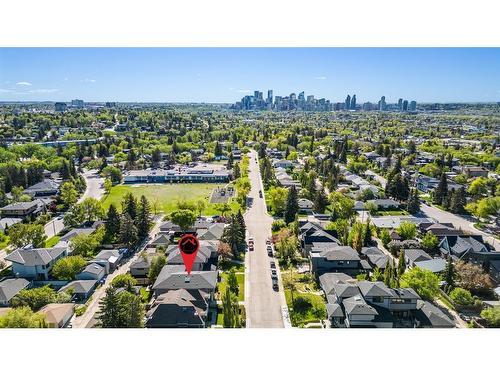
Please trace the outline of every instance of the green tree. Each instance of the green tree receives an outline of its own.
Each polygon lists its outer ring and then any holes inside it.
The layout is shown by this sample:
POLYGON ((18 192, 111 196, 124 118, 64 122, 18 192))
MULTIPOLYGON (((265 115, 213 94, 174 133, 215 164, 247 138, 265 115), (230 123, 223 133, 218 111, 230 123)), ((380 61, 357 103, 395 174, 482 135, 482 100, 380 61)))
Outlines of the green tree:
POLYGON ((110 178, 106 178, 103 185, 105 190, 106 194, 109 194, 111 191, 113 184, 112 180, 110 178))
POLYGON ((461 287, 475 293, 481 293, 491 289, 492 285, 489 275, 483 271, 482 267, 474 264, 461 261, 458 261, 455 266, 457 278, 457 284, 461 287))
POLYGON ((149 203, 146 197, 142 195, 139 202, 137 217, 136 221, 137 223, 138 234, 139 238, 144 238, 148 236, 150 227, 151 227, 152 223, 149 203))
POLYGON ((456 274, 453 262, 452 261, 451 257, 449 257, 447 261, 447 263, 446 267, 444 271, 444 279, 448 287, 452 288, 455 286, 455 282, 456 274))
POLYGON ((405 240, 411 239, 415 238, 417 230, 415 224, 411 222, 406 222, 406 221, 401 223, 399 227, 397 229, 397 233, 405 240))
POLYGON ((318 189, 315 196, 314 203, 314 208, 315 212, 322 213, 324 213, 329 203, 328 197, 326 195, 324 191, 324 189, 318 189))
POLYGON ((105 226, 105 237, 107 241, 111 242, 115 241, 120 230, 120 216, 114 204, 110 204, 108 211, 105 226))
POLYGON ((288 190, 283 187, 271 187, 266 195, 269 199, 269 204, 275 215, 280 216, 282 215, 286 207, 287 202, 288 190))
POLYGON ((104 218, 104 210, 100 201, 94 198, 87 198, 80 203, 81 208, 83 217, 83 222, 92 222, 104 218))
POLYGON ((30 224, 18 223, 11 226, 8 231, 11 244, 16 247, 23 247, 30 244, 35 248, 43 247, 46 239, 45 230, 43 225, 39 224, 30 224))
POLYGON ((350 198, 339 192, 332 192, 329 196, 332 211, 330 220, 335 221, 338 219, 351 219, 354 214, 354 200, 350 198))
POLYGON ((465 289, 459 287, 454 289, 453 289, 450 294, 450 298, 452 299, 455 304, 465 306, 474 304, 474 299, 469 291, 465 289))
POLYGON ((436 236, 431 232, 427 232, 422 239, 422 242, 421 242, 423 249, 430 253, 433 253, 437 251, 439 244, 439 240, 437 236, 436 236))
POLYGON ((488 326, 493 327, 500 327, 500 306, 496 306, 492 308, 487 308, 481 311, 481 317, 487 321, 488 326))
POLYGON ((407 204, 407 211, 412 214, 417 214, 420 210, 420 201, 419 196, 418 189, 414 188, 415 189, 411 189, 409 198, 407 204))
POLYGON ((99 241, 95 236, 82 233, 71 238, 70 242, 70 246, 73 255, 79 255, 86 258, 93 256, 96 250, 99 245, 99 241))
POLYGON ((69 256, 62 258, 58 259, 54 265, 51 271, 52 276, 56 279, 61 280, 74 280, 77 274, 85 267, 86 263, 85 259, 79 255, 69 256))
POLYGON ((193 211, 184 209, 180 209, 180 210, 173 211, 170 215, 171 221, 175 224, 179 226, 183 232, 187 231, 195 222, 197 217, 195 213, 193 211))
POLYGON ((390 234, 388 230, 386 229, 382 229, 379 234, 379 237, 385 247, 387 247, 387 246, 391 240, 390 234))
POLYGON ((64 293, 59 293, 59 294, 48 285, 44 285, 46 286, 36 288, 28 289, 24 289, 19 292, 16 296, 12 298, 11 303, 13 307, 29 306, 33 311, 37 311, 44 306, 50 303, 59 303, 68 302, 71 297, 64 293))
POLYGON ((157 277, 166 263, 166 259, 165 255, 161 254, 160 255, 154 256, 151 261, 150 267, 148 273, 148 277, 151 284, 155 282, 157 277))
POLYGON ((239 287, 237 277, 233 267, 231 268, 228 273, 227 282, 228 287, 230 291, 236 295, 238 295, 239 289, 239 287))
POLYGON ((295 220, 295 217, 299 210, 298 201, 298 194, 296 189, 293 185, 288 192, 287 197, 285 208, 284 219, 287 224, 295 220))
POLYGON ((103 177, 108 178, 114 183, 112 184, 118 184, 121 182, 122 178, 122 173, 120 169, 116 167, 112 166, 107 166, 102 170, 101 174, 103 177))
POLYGON ((66 208, 71 207, 77 202, 78 198, 78 193, 74 184, 70 181, 66 181, 61 185, 60 190, 60 196, 61 200, 66 208))
POLYGON ((4 315, 0 317, 0 328, 47 328, 48 326, 45 320, 44 314, 40 313, 35 313, 27 306, 16 308, 11 309, 4 315))
POLYGON ((467 203, 466 196, 466 192, 464 187, 460 187, 460 188, 454 191, 451 198, 450 205, 450 211, 453 213, 459 214, 463 214, 467 211, 465 211, 465 207, 467 203))
POLYGON ((283 260, 286 264, 292 263, 296 260, 298 247, 299 246, 298 239, 294 236, 287 236, 280 239, 276 244, 276 249, 278 257, 283 260))
POLYGON ((111 286, 106 290, 105 295, 99 303, 100 310, 98 318, 101 327, 106 328, 139 328, 143 326, 144 308, 141 302, 141 297, 129 292, 125 290, 118 293, 115 287, 111 286))
POLYGON ((198 199, 195 204, 196 206, 197 211, 199 216, 201 216, 204 210, 206 209, 207 205, 205 200, 203 199, 198 199))
POLYGON ((221 240, 226 243, 231 247, 233 254, 238 254, 240 250, 243 250, 246 245, 245 240, 245 234, 240 225, 240 224, 235 215, 231 215, 230 220, 229 218, 228 224, 224 229, 221 240))
POLYGON ((137 207, 138 205, 137 200, 134 195, 130 192, 127 192, 123 198, 122 203, 122 214, 128 214, 133 221, 135 222, 137 215, 137 207))
POLYGON ((223 320, 223 328, 240 328, 239 311, 239 307, 238 303, 237 296, 230 291, 231 290, 226 290, 222 298, 223 320))
POLYGON ((470 194, 477 199, 483 196, 488 194, 488 188, 487 179, 483 177, 478 177, 471 182, 468 189, 468 193, 470 194))
POLYGON ((406 250, 402 249, 399 254, 398 265, 397 271, 398 275, 398 277, 402 277, 400 276, 403 275, 406 269, 405 255, 405 251, 406 250))
POLYGON ((138 239, 138 231, 135 225, 133 220, 127 212, 121 215, 120 225, 120 229, 119 234, 120 242, 125 244, 129 246, 133 245, 138 239))
POLYGON ((127 288, 127 290, 131 290, 133 286, 137 285, 137 280, 130 274, 127 273, 125 274, 118 275, 112 280, 111 285, 116 288, 127 288))
POLYGON ((407 271, 402 275, 400 279, 400 283, 401 287, 409 287, 415 290, 420 297, 427 300, 431 300, 438 295, 439 291, 439 277, 430 271, 425 270, 416 267, 407 271))
POLYGON ((448 186, 446 174, 443 172, 441 175, 440 181, 436 188, 435 189, 433 195, 433 203, 435 204, 442 205, 445 201, 446 198, 448 194, 448 186))

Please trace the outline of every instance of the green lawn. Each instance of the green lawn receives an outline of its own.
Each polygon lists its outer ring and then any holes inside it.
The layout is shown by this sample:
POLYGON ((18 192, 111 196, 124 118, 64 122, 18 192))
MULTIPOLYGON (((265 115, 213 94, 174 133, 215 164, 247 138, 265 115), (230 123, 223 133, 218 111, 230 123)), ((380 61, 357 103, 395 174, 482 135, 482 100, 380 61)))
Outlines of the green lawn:
MULTIPOLYGON (((118 185, 113 187, 108 195, 103 198, 103 205, 106 210, 112 202, 119 210, 121 207, 121 202, 126 193, 131 192, 139 199, 141 195, 145 195, 150 202, 152 210, 154 210, 154 205, 157 204, 158 210, 168 214, 176 209, 176 203, 183 200, 193 202, 203 198, 207 203, 207 207, 203 212, 204 215, 216 215, 221 213, 215 210, 215 205, 208 203, 212 190, 216 187, 221 187, 225 186, 224 184, 202 183, 179 183, 177 184, 159 184, 137 185, 118 185)), ((230 205, 235 213, 240 207, 236 201, 232 201, 230 205)))
POLYGON ((5 235, 0 239, 0 250, 1 250, 8 246, 9 242, 9 237, 5 235))
POLYGON ((54 247, 59 241, 60 240, 60 236, 57 236, 57 235, 50 238, 45 241, 45 247, 48 248, 54 247))
MULTIPOLYGON (((244 273, 238 273, 237 272, 236 277, 238 281, 239 288, 238 295, 238 300, 240 301, 244 301, 244 291, 245 277, 244 273)), ((228 273, 224 271, 221 275, 221 282, 219 282, 218 287, 218 292, 220 293, 221 297, 225 293, 227 286, 227 281, 228 273)))

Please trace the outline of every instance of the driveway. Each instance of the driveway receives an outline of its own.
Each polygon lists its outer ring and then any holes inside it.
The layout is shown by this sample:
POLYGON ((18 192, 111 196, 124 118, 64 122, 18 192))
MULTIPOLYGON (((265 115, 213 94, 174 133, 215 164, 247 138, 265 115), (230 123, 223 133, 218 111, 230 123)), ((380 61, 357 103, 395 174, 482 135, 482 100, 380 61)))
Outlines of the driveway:
MULTIPOLYGON (((252 150, 250 156, 249 176, 252 186, 249 196, 250 207, 245 214, 245 220, 249 237, 253 237, 255 242, 254 250, 246 253, 245 260, 246 283, 245 288, 245 299, 247 323, 248 328, 284 328, 283 316, 287 315, 286 302, 281 281, 280 273, 278 269, 279 287, 279 292, 273 291, 271 281, 270 262, 272 258, 268 256, 266 248, 266 239, 271 236, 271 226, 273 219, 267 213, 267 209, 264 198, 260 198, 258 192, 263 189, 256 152, 252 150)), ((278 262, 274 259, 278 268, 278 262)))

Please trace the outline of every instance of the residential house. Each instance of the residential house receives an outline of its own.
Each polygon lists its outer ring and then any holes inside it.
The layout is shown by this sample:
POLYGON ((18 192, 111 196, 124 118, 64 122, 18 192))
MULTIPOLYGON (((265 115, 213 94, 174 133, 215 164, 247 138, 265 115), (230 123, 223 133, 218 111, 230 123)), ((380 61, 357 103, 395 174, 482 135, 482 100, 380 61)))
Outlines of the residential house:
POLYGON ((319 276, 324 273, 329 272, 340 272, 353 275, 367 271, 371 269, 367 261, 361 260, 357 252, 351 246, 342 246, 330 243, 314 243, 309 254, 311 272, 319 276))
POLYGON ((28 287, 30 283, 28 280, 21 278, 13 278, 9 279, 5 279, 0 282, 0 307, 9 306, 11 299, 15 296, 22 290, 28 287))
POLYGON ((74 315, 74 303, 51 303, 46 305, 39 310, 39 312, 45 315, 45 321, 50 328, 63 328, 68 327, 74 315))
POLYGON ((340 241, 335 237, 336 233, 335 231, 326 230, 322 228, 320 224, 308 221, 300 226, 299 232, 299 236, 302 252, 305 257, 307 257, 311 248, 313 245, 313 243, 330 243, 340 245, 340 241))
POLYGON ((314 203, 308 199, 303 198, 299 198, 301 199, 298 199, 298 203, 299 211, 303 213, 311 213, 314 205, 314 203))
POLYGON ((5 259, 12 262, 12 271, 17 277, 21 277, 29 279, 44 280, 50 280, 50 271, 57 260, 68 255, 68 249, 65 247, 54 247, 52 248, 22 249, 18 249, 8 255, 5 259))
POLYGON ((415 313, 416 326, 420 328, 454 328, 455 326, 454 322, 439 308, 435 306, 431 303, 427 301, 419 300, 417 303, 417 309, 415 313))
POLYGON ((440 273, 444 271, 448 262, 445 259, 441 258, 433 258, 433 259, 421 261, 414 262, 414 266, 422 269, 430 271, 434 273, 440 273))
POLYGON ((50 179, 44 179, 44 180, 29 187, 24 190, 23 193, 29 195, 33 197, 54 196, 59 193, 60 182, 50 179))
POLYGON ((293 168, 294 164, 293 162, 289 160, 283 159, 279 160, 277 159, 273 161, 272 164, 274 168, 282 168, 284 169, 293 168))
POLYGON ((152 288, 155 296, 158 296, 171 290, 185 289, 188 290, 200 290, 204 292, 209 296, 208 300, 212 301, 216 287, 218 275, 218 271, 192 271, 190 275, 186 274, 184 265, 165 265, 158 276, 152 288))
POLYGON ((223 234, 225 226, 227 226, 223 223, 215 223, 206 228, 201 228, 197 230, 197 237, 200 241, 205 240, 209 240, 216 241, 220 240, 223 234))
POLYGON ((475 177, 488 177, 488 173, 489 173, 488 169, 485 168, 480 166, 463 166, 462 169, 462 173, 466 174, 468 178, 475 177))
POLYGON ((500 284, 500 260, 493 260, 489 262, 489 274, 490 276, 496 284, 500 284))
POLYGON ((72 292, 73 297, 79 300, 86 300, 91 296, 98 284, 97 280, 75 280, 67 284, 60 289, 59 292, 72 292))
POLYGON ((18 202, 7 205, 1 208, 0 209, 2 216, 7 217, 11 217, 26 218, 30 216, 34 216, 38 208, 38 203, 35 201, 28 202, 18 202))
POLYGON ((147 320, 146 325, 147 328, 205 328, 209 309, 210 295, 201 290, 192 289, 188 290, 184 289, 179 289, 175 290, 170 290, 165 293, 159 295, 153 302, 146 315, 147 320))
POLYGON ((95 263, 89 263, 80 273, 76 275, 76 279, 79 280, 95 280, 99 281, 103 279, 106 275, 106 268, 103 266, 99 264, 95 263))
POLYGON ((383 271, 386 267, 389 261, 389 256, 383 253, 383 251, 376 247, 362 247, 361 254, 365 256, 368 262, 373 269, 377 268, 383 271))
POLYGON ((428 253, 421 249, 405 249, 404 254, 405 261, 406 265, 410 268, 415 267, 415 263, 425 261, 432 260, 432 258, 428 253))
POLYGON ((105 268, 107 274, 112 273, 116 269, 117 269, 124 255, 118 250, 102 250, 97 254, 91 262, 99 264, 105 268))
POLYGON ((495 251, 485 244, 481 235, 448 235, 446 236, 438 236, 439 241, 439 250, 444 258, 451 256, 454 261, 461 260, 474 263, 483 266, 487 266, 489 262, 500 259, 500 251, 495 251))
POLYGON ((86 235, 90 235, 94 233, 96 229, 91 227, 92 228, 75 228, 70 230, 70 231, 60 238, 60 241, 65 242, 70 242, 71 239, 77 236, 82 234, 86 235))
POLYGON ((20 218, 1 218, 0 221, 0 231, 4 232, 5 230, 18 223, 22 222, 22 219, 20 218))
POLYGON ((375 200, 370 200, 368 201, 376 206, 378 210, 383 209, 398 209, 401 205, 400 203, 392 199, 373 199, 375 200))

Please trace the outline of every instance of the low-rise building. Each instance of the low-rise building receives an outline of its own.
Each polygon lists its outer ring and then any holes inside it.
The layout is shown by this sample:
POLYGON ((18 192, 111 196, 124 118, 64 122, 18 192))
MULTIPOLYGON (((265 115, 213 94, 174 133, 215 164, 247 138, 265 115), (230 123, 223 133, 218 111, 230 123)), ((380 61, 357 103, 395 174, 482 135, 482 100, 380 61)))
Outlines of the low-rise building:
POLYGON ((18 249, 8 255, 5 259, 12 262, 12 271, 17 277, 21 277, 29 279, 42 280, 49 280, 51 271, 53 266, 58 259, 65 257, 68 253, 68 249, 65 247, 54 247, 52 248, 22 249, 18 249))

